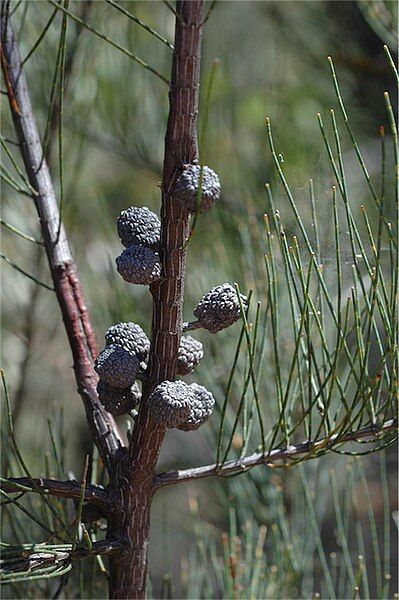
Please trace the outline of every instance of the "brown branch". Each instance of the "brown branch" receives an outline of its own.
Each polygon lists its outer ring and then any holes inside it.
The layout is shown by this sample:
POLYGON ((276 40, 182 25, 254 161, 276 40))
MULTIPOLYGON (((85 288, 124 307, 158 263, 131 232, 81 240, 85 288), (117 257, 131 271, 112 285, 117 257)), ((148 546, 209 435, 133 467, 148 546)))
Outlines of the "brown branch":
POLYGON ((312 442, 305 442, 296 446, 290 446, 286 448, 276 449, 265 455, 264 453, 256 453, 241 459, 227 461, 223 466, 219 466, 215 463, 210 465, 199 467, 180 470, 174 470, 156 475, 154 479, 154 486, 156 491, 165 486, 208 477, 232 475, 241 472, 247 471, 252 468, 259 465, 271 466, 278 461, 284 461, 289 460, 296 456, 309 453, 314 453, 316 458, 318 452, 324 449, 343 443, 368 438, 372 441, 379 437, 382 434, 386 434, 397 430, 397 423, 396 419, 392 419, 379 426, 371 426, 352 432, 342 435, 337 434, 312 442))
POLYGON ((198 158, 197 133, 197 123, 203 8, 203 0, 180 0, 176 6, 176 21, 171 83, 169 96, 170 108, 165 143, 162 189, 161 226, 161 257, 164 279, 150 287, 153 299, 152 340, 148 371, 148 378, 143 387, 143 395, 124 472, 120 473, 114 483, 115 493, 119 495, 122 507, 121 515, 110 520, 109 532, 112 537, 126 536, 130 541, 130 551, 124 553, 123 560, 112 560, 110 572, 110 598, 145 598, 147 553, 149 530, 149 515, 153 492, 153 479, 155 467, 166 430, 150 418, 147 408, 147 400, 156 385, 165 380, 174 380, 176 372, 176 360, 182 328, 182 315, 186 253, 184 249, 189 230, 189 214, 173 201, 172 192, 176 179, 182 171, 183 164, 192 162, 198 158))
MULTIPOLYGON (((35 338, 36 328, 35 318, 36 306, 40 297, 40 286, 30 286, 30 296, 27 300, 26 304, 27 308, 25 315, 23 315, 24 321, 22 328, 22 334, 25 344, 24 356, 20 365, 20 377, 18 385, 14 395, 13 404, 13 416, 14 426, 17 422, 25 399, 28 383, 28 374, 31 357, 31 348, 35 338)), ((73 69, 79 41, 83 28, 77 25, 75 38, 67 44, 67 48, 64 72, 64 94, 66 93, 70 80, 70 76, 73 69)), ((51 169, 51 159, 53 148, 58 142, 56 132, 58 127, 59 107, 59 98, 57 97, 54 104, 50 119, 48 142, 44 151, 47 162, 51 169)), ((34 263, 36 267, 36 271, 40 272, 42 265, 42 247, 38 246, 36 250, 34 263)), ((87 15, 91 7, 91 2, 86 1, 82 3, 82 12, 87 15)), ((1 470, 5 474, 6 470, 1 470)))
POLYGON ((27 84, 21 62, 18 47, 7 12, 7 3, 3 1, 1 5, 1 34, 2 64, 10 87, 8 92, 11 111, 15 129, 19 142, 26 171, 31 186, 38 192, 34 199, 38 214, 50 270, 65 326, 74 361, 74 369, 79 392, 82 398, 91 435, 106 466, 110 469, 113 455, 124 445, 112 416, 107 413, 99 401, 96 390, 97 377, 93 368, 93 360, 97 353, 97 349, 93 331, 85 303, 75 263, 70 251, 64 227, 59 227, 60 215, 47 163, 43 156, 43 151, 31 105, 27 84))
MULTIPOLYGON (((45 478, 36 478, 32 480, 27 477, 2 479, 0 482, 0 488, 9 493, 23 491, 41 493, 48 495, 79 500, 82 488, 81 484, 75 480, 65 481, 61 481, 45 478)), ((110 505, 110 497, 104 488, 100 486, 87 484, 85 491, 85 501, 100 508, 106 513, 110 505)))

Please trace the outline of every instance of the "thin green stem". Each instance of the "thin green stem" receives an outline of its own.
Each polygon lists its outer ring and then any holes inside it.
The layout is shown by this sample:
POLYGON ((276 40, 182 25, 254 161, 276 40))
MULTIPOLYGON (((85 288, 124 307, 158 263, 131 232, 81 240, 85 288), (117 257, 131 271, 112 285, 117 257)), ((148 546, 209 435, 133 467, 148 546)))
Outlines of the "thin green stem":
POLYGON ((365 500, 368 516, 371 539, 371 543, 373 554, 375 570, 377 597, 380 597, 382 589, 382 582, 381 559, 378 538, 377 527, 367 482, 364 471, 364 468, 360 458, 356 462, 365 500))
POLYGON ((385 52, 389 62, 394 74, 396 79, 397 85, 399 85, 399 74, 394 60, 387 45, 383 45, 384 52, 385 52))
POLYGON ((166 39, 144 22, 118 4, 118 3, 113 0, 106 0, 106 2, 119 11, 148 32, 160 41, 164 43, 169 49, 173 50, 174 46, 166 39))
POLYGON ((4 254, 0 253, 0 257, 8 263, 9 265, 20 273, 44 288, 54 292, 54 288, 39 280, 34 276, 24 270, 13 262, 7 257, 4 254))
POLYGON ((88 469, 89 467, 89 457, 87 454, 86 456, 82 476, 82 481, 81 490, 80 494, 79 501, 76 513, 76 525, 75 532, 73 538, 72 547, 73 551, 82 541, 82 528, 83 530, 83 536, 86 532, 86 536, 85 543, 89 542, 90 538, 87 539, 88 534, 84 528, 84 526, 82 523, 82 515, 86 489, 88 469))
POLYGON ((33 195, 37 197, 37 191, 32 187, 22 171, 19 167, 15 159, 10 151, 7 146, 5 138, 2 135, 0 138, 1 144, 6 153, 15 169, 18 174, 27 188, 29 188, 33 195))
POLYGON ((67 536, 71 537, 66 525, 57 513, 52 505, 45 496, 43 491, 38 488, 35 480, 32 476, 24 460, 17 444, 15 436, 11 406, 10 395, 9 395, 7 383, 4 371, 1 368, 1 375, 5 398, 7 410, 9 436, 11 440, 13 451, 18 462, 29 479, 33 487, 39 494, 41 499, 47 506, 63 529, 67 536))
POLYGON ((251 378, 255 402, 257 410, 258 415, 260 432, 261 438, 261 443, 262 451, 265 452, 265 436, 263 420, 261 413, 260 407, 260 403, 258 395, 256 377, 254 371, 254 355, 252 349, 246 310, 245 311, 239 287, 237 283, 234 284, 239 302, 240 308, 241 317, 244 321, 245 335, 247 343, 248 354, 249 362, 249 369, 251 374, 251 378))
POLYGON ((61 6, 54 0, 46 0, 51 4, 64 13, 69 17, 97 36, 105 41, 117 49, 144 68, 155 75, 169 86, 170 81, 166 78, 154 68, 135 55, 129 50, 119 44, 90 25, 86 23, 75 14, 61 6))
POLYGON ((18 193, 26 196, 32 199, 33 193, 30 191, 21 187, 20 186, 3 164, 0 163, 0 178, 18 193))
MULTIPOLYGON (((376 192, 366 165, 357 142, 353 133, 341 93, 332 58, 330 55, 327 59, 329 64, 333 80, 335 90, 339 106, 350 138, 358 160, 367 183, 369 190, 378 209, 379 203, 378 196, 376 192)), ((384 223, 388 233, 391 236, 387 223, 384 219, 384 223)))
POLYGON ((20 237, 32 243, 42 246, 44 245, 42 241, 36 239, 24 233, 2 219, 0 219, 0 222, 2 226, 14 233, 20 237))
POLYGON ((44 38, 54 18, 57 13, 58 12, 56 8, 55 8, 38 38, 35 43, 31 49, 27 54, 23 60, 21 60, 21 66, 23 66, 35 52, 40 44, 44 38))
MULTIPOLYGON (((233 381, 239 357, 241 346, 244 338, 245 328, 244 324, 241 329, 241 330, 236 349, 226 388, 224 401, 222 406, 221 415, 221 420, 218 435, 216 462, 216 466, 220 466, 220 457, 222 450, 223 438, 228 404, 232 388, 233 381)), ((251 290, 248 296, 248 310, 249 310, 252 294, 251 290)))

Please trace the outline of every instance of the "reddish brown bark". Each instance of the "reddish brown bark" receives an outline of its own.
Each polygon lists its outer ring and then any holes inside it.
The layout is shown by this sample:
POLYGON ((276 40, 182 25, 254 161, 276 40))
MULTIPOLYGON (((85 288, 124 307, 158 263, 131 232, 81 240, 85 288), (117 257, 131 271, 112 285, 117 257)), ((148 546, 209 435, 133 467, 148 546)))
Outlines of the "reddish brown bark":
POLYGON ((154 470, 166 430, 156 424, 149 416, 146 406, 146 400, 156 385, 165 380, 171 380, 175 378, 177 352, 182 331, 182 318, 185 266, 185 254, 184 245, 189 231, 189 215, 172 200, 171 191, 184 163, 192 162, 198 158, 197 123, 203 10, 203 0, 184 0, 177 3, 177 12, 170 96, 170 109, 165 142, 165 154, 162 185, 161 234, 161 255, 164 277, 161 282, 151 286, 153 300, 152 342, 149 365, 149 372, 133 437, 122 476, 117 477, 113 485, 123 509, 109 520, 109 532, 112 538, 124 534, 128 547, 124 553, 110 559, 111 573, 110 588, 111 598, 144 598, 147 572, 147 555, 150 508, 152 499, 154 470))
POLYGON ((97 353, 95 338, 84 299, 74 260, 71 254, 63 225, 59 226, 60 216, 49 170, 43 152, 32 109, 25 76, 21 64, 18 46, 13 33, 11 22, 8 16, 8 2, 1 2, 1 64, 7 90, 13 121, 26 171, 30 184, 35 191, 33 197, 40 221, 41 230, 51 274, 74 361, 74 370, 79 392, 83 400, 91 435, 105 464, 110 468, 115 454, 123 444, 112 416, 107 413, 99 401, 96 390, 97 377, 93 368, 93 359, 97 353))

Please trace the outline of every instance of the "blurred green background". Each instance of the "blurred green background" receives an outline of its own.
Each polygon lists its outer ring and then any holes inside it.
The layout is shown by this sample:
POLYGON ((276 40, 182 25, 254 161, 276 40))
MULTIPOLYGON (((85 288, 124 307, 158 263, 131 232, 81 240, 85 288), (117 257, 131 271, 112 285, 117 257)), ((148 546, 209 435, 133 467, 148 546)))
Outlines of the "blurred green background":
MULTIPOLYGON (((189 320, 198 299, 217 283, 237 281, 242 289, 254 288, 256 300, 264 300, 267 292, 262 254, 265 250, 262 228, 263 214, 269 210, 264 185, 270 181, 275 188, 275 199, 290 234, 297 230, 276 180, 266 135, 265 117, 271 117, 278 152, 282 153, 287 176, 305 221, 310 222, 308 180, 313 177, 322 235, 320 243, 325 266, 332 263, 333 234, 331 220, 324 208, 333 183, 315 113, 327 118, 336 101, 326 57, 333 56, 352 123, 372 176, 380 173, 379 125, 389 128, 382 94, 387 89, 395 99, 392 73, 382 48, 384 42, 395 52, 397 9, 396 2, 369 1, 218 1, 204 29, 200 128, 207 85, 214 58, 220 59, 212 92, 205 148, 206 161, 220 176, 223 193, 217 209, 201 217, 189 249, 185 305, 185 319, 189 320)), ((119 211, 131 205, 145 205, 158 212, 168 98, 166 85, 115 49, 70 21, 67 33, 67 73, 64 118, 65 225, 79 270, 88 306, 101 348, 105 329, 119 321, 135 321, 150 333, 151 305, 147 288, 127 285, 116 272, 113 259, 122 251, 114 223, 119 211)), ((266 559, 261 569, 264 578, 274 582, 269 597, 307 597, 323 587, 320 565, 310 541, 303 553, 310 558, 300 578, 288 578, 292 564, 282 565, 285 575, 276 574, 273 551, 288 542, 272 531, 276 522, 281 534, 287 521, 292 529, 287 539, 315 536, 303 523, 304 509, 296 493, 302 478, 294 469, 274 474, 259 468, 239 479, 210 481, 165 491, 154 500, 150 576, 155 597, 171 597, 170 584, 176 597, 217 597, 217 592, 207 590, 205 583, 187 584, 187 565, 201 565, 201 535, 215 542, 215 553, 223 554, 222 532, 229 531, 232 540, 246 526, 268 525, 266 559), (285 518, 277 517, 281 494, 285 518)), ((45 473, 44 453, 51 450, 47 417, 63 434, 65 471, 80 476, 84 455, 92 449, 72 370, 72 362, 55 297, 3 264, 2 271, 2 332, 3 366, 8 377, 20 445, 33 473, 45 473)), ((172 56, 169 49, 105 2, 71 2, 69 8, 169 77, 172 56)), ((25 65, 40 132, 44 132, 62 18, 58 13, 37 51, 25 65)), ((216 417, 196 434, 169 431, 160 457, 159 470, 203 464, 213 461, 216 417)), ((220 407, 238 334, 238 326, 215 337, 198 333, 206 352, 194 379, 211 388, 220 407)), ((334 514, 328 470, 332 459, 325 458, 306 466, 306 476, 311 480, 320 532, 328 556, 338 551, 334 544, 334 514)), ((26 1, 12 4, 23 57, 28 53, 53 10, 45 1, 26 1)), ((2 229, 3 252, 18 265, 44 282, 49 280, 42 249, 2 229)), ((2 184, 3 219, 35 237, 40 237, 34 203, 2 184)), ((119 3, 173 42, 174 16, 161 1, 119 3)), ((383 521, 379 456, 364 459, 379 532, 383 521)), ((345 141, 344 149, 354 208, 369 201, 349 143, 345 141)), ((372 587, 377 579, 366 502, 356 515, 363 524, 366 561, 372 587)), ((58 187, 57 118, 51 122, 51 139, 48 155, 53 177, 58 187)), ((385 456, 390 489, 389 524, 395 507, 395 455, 391 449, 385 456)), ((339 490, 353 467, 344 457, 333 456, 339 490)), ((250 597, 251 590, 229 591, 228 584, 216 583, 222 597, 250 597)), ((2 134, 14 140, 6 104, 2 106, 2 134)), ((385 596, 390 598, 398 585, 394 568, 391 574, 385 596)), ((261 402, 268 403, 267 364, 261 402)), ((75 598, 71 583, 61 593, 75 598)), ((387 216, 393 215, 393 205, 387 202, 387 216)))

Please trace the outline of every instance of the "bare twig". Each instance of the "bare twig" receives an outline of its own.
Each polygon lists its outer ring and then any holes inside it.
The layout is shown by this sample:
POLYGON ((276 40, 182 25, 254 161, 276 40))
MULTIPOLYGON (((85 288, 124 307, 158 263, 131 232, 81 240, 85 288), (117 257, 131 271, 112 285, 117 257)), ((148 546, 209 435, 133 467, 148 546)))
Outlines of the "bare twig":
MULTIPOLYGON (((0 479, 0 488, 9 493, 17 492, 21 491, 26 492, 34 492, 52 496, 75 499, 79 499, 82 487, 81 483, 73 480, 69 481, 61 481, 45 478, 35 478, 33 481, 27 477, 20 477, 16 478, 0 479)), ((108 494, 103 487, 96 485, 86 484, 84 500, 100 508, 105 512, 110 505, 110 499, 108 494)))
POLYGON ((55 0, 46 0, 65 14, 83 27, 96 35, 117 49, 136 62, 141 66, 155 75, 169 86, 169 81, 159 72, 153 67, 135 55, 129 50, 125 48, 110 38, 89 25, 82 19, 81 19, 75 14, 55 2, 55 0))
POLYGON ((0 253, 0 257, 6 262, 14 269, 20 273, 24 276, 33 281, 38 285, 50 291, 55 291, 55 289, 47 284, 39 280, 33 275, 29 273, 20 267, 15 263, 12 261, 2 253, 0 253))
POLYGON ((215 463, 210 465, 199 467, 180 470, 174 470, 156 475, 154 479, 154 485, 156 490, 167 485, 175 484, 192 480, 215 476, 225 476, 247 471, 252 468, 259 465, 272 466, 275 462, 289 460, 296 456, 311 453, 316 457, 318 451, 336 445, 352 441, 355 442, 361 439, 369 439, 371 442, 381 436, 397 430, 397 423, 396 419, 392 419, 379 426, 371 426, 352 432, 342 435, 336 434, 330 437, 320 439, 314 442, 305 442, 296 446, 291 446, 284 448, 276 449, 266 454, 262 453, 255 453, 242 459, 232 460, 225 463, 221 468, 215 463))
POLYGON ((209 8, 205 18, 203 21, 203 24, 204 26, 209 19, 213 11, 217 4, 218 0, 212 0, 211 4, 209 8))
POLYGON ((108 4, 109 4, 118 10, 134 22, 143 28, 155 37, 166 45, 169 49, 173 50, 173 45, 165 38, 147 24, 125 9, 116 2, 112 0, 106 0, 108 4))
POLYGON ((43 246, 43 242, 34 238, 33 237, 26 234, 7 222, 2 219, 0 219, 0 223, 6 228, 10 231, 22 238, 32 243, 36 244, 40 246, 43 246))
POLYGON ((92 437, 105 463, 109 469, 113 457, 123 443, 113 418, 104 409, 98 399, 96 388, 97 377, 93 368, 93 360, 97 353, 97 347, 74 261, 70 252, 67 237, 63 226, 59 227, 60 216, 48 167, 43 157, 43 152, 32 109, 26 81, 21 64, 18 46, 7 13, 7 4, 3 1, 1 5, 1 49, 2 67, 7 86, 11 111, 22 154, 23 160, 30 184, 37 192, 34 200, 40 219, 42 234, 52 277, 74 360, 74 369, 79 392, 83 400, 92 437))

